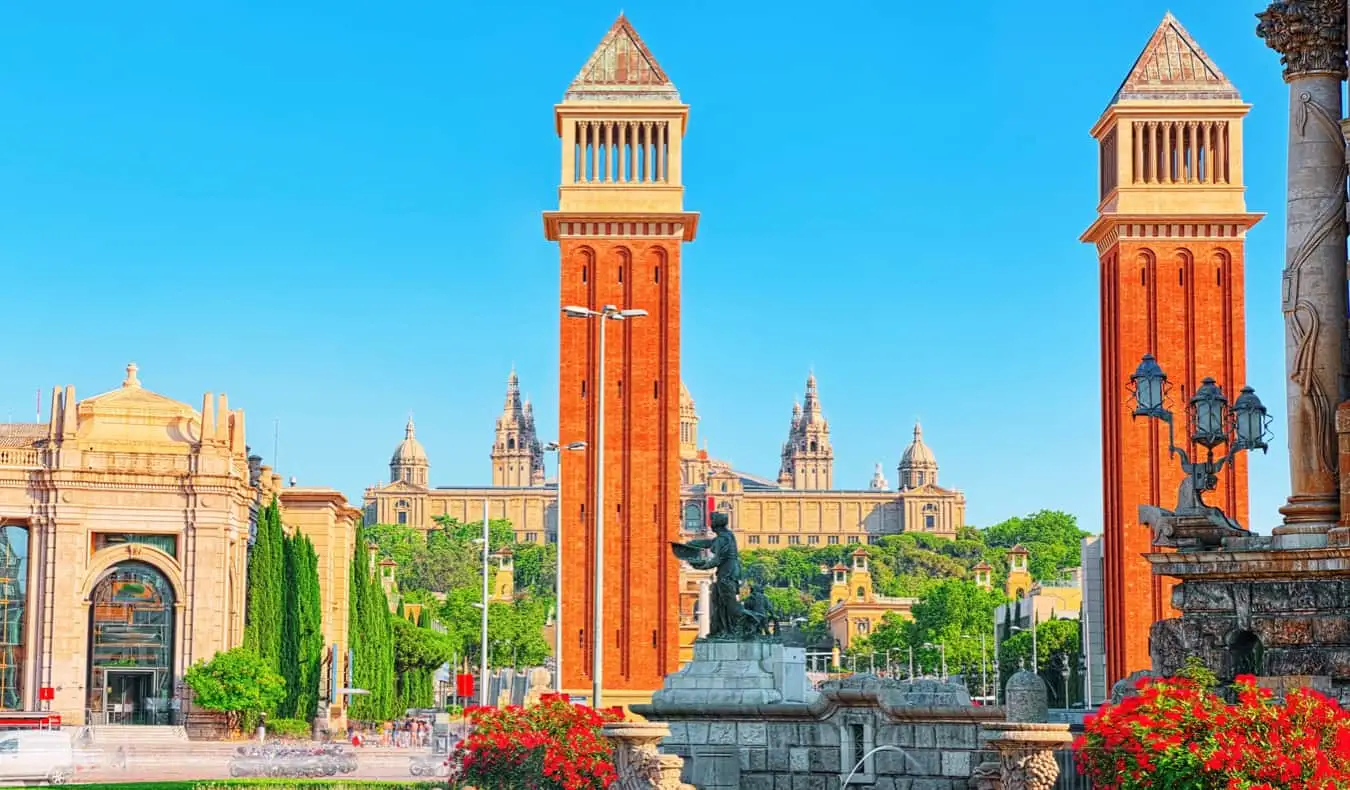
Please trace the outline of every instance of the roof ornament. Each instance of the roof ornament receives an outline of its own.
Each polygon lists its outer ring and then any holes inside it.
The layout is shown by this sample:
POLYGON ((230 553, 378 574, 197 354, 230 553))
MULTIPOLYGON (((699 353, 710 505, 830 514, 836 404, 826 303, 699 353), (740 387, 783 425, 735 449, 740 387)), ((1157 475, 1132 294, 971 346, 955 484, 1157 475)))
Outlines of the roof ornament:
POLYGON ((138 379, 138 367, 135 362, 130 362, 126 367, 126 377, 122 383, 123 388, 140 388, 141 384, 138 379))

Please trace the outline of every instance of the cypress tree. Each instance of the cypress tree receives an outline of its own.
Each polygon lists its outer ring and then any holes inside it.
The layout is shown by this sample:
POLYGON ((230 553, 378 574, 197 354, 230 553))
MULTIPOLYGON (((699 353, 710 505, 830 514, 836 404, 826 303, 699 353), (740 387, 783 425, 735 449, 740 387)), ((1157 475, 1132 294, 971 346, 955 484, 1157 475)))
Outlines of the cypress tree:
MULTIPOLYGON (((364 615, 366 608, 367 588, 372 585, 365 551, 367 543, 364 527, 359 527, 349 575, 349 647, 352 658, 352 665, 349 669, 352 687, 370 690, 370 678, 372 674, 371 652, 369 647, 374 635, 367 631, 364 615)), ((372 695, 359 695, 351 698, 349 716, 359 721, 372 721, 378 718, 374 713, 372 695)))
POLYGON ((325 645, 322 630, 322 604, 318 573, 318 557, 312 542, 307 536, 297 535, 296 544, 298 589, 296 618, 297 634, 296 640, 297 690, 295 696, 295 718, 312 719, 316 711, 322 672, 322 662, 325 645))
POLYGON ((286 682, 286 693, 275 712, 282 718, 296 718, 298 699, 301 687, 300 650, 299 642, 300 630, 299 616, 301 589, 300 574, 301 570, 300 535, 288 538, 283 537, 283 585, 280 657, 281 674, 286 682))
MULTIPOLYGON (((352 644, 356 659, 353 674, 354 686, 370 692, 352 701, 351 717, 365 721, 378 721, 393 717, 398 711, 399 699, 394 677, 395 648, 392 631, 392 617, 382 585, 373 577, 363 550, 353 560, 350 596, 352 644)), ((364 548, 366 541, 364 530, 360 530, 357 548, 364 548)))
POLYGON ((246 621, 244 645, 256 652, 273 671, 281 672, 281 649, 283 626, 283 602, 284 549, 278 501, 275 497, 260 515, 255 541, 249 554, 247 586, 246 621))

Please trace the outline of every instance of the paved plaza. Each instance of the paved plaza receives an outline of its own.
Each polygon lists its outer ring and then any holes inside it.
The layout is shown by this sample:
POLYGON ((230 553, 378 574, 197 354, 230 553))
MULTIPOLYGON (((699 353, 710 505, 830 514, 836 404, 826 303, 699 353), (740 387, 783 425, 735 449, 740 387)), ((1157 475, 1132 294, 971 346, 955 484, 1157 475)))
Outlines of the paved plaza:
MULTIPOLYGON (((128 750, 125 768, 121 767, 116 754, 109 750, 87 753, 84 767, 79 770, 73 781, 79 783, 136 782, 230 779, 229 760, 241 742, 190 742, 170 749, 162 747, 128 750)), ((410 766, 414 758, 430 756, 427 750, 372 747, 353 749, 358 758, 358 767, 353 773, 333 778, 396 781, 413 781, 420 779, 411 775, 410 766)))

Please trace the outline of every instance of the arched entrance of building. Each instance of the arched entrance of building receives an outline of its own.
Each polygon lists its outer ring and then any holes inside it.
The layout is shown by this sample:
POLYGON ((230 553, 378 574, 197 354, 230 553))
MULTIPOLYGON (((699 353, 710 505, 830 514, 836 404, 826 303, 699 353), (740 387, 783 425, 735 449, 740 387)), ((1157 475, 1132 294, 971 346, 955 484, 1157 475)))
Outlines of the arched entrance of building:
POLYGON ((162 571, 144 562, 129 561, 114 565, 94 587, 91 596, 89 644, 89 709, 97 714, 95 718, 111 724, 169 724, 173 683, 175 595, 171 583, 162 571))

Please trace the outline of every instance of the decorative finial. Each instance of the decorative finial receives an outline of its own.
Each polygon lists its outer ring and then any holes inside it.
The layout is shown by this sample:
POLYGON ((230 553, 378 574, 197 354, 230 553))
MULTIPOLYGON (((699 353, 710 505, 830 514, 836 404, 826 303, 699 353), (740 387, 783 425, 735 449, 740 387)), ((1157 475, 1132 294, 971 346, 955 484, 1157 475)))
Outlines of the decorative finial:
POLYGON ((141 385, 138 379, 138 367, 135 362, 130 362, 126 367, 126 376, 122 386, 125 388, 139 388, 141 385))
POLYGON ((916 419, 913 436, 915 441, 922 441, 922 431, 921 424, 916 419))
POLYGON ((405 438, 410 439, 414 438, 415 428, 412 414, 410 411, 405 430, 405 438))

